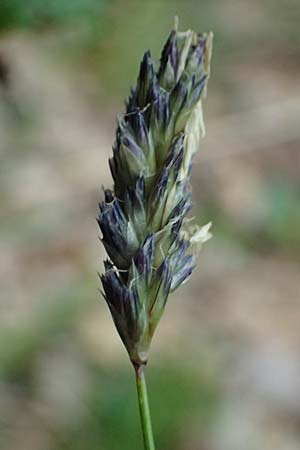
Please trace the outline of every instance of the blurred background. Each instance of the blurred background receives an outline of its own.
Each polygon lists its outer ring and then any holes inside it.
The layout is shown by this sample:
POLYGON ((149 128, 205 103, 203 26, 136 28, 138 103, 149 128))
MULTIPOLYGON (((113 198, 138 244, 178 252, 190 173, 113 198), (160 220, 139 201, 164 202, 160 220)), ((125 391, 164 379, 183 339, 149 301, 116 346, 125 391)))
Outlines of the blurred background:
POLYGON ((148 378, 157 450, 298 450, 300 446, 300 130, 300 32, 300 5, 298 0, 256 0, 249 2, 238 0, 189 0, 140 2, 120 0, 0 0, 0 197, 1 201, 0 256, 0 448, 6 450, 139 450, 142 446, 133 373, 98 288, 97 270, 102 271, 103 249, 97 237, 99 233, 95 218, 102 185, 112 185, 107 160, 111 152, 117 116, 123 109, 123 102, 136 78, 141 56, 148 47, 156 59, 173 23, 174 14, 179 16, 181 29, 213 30, 215 35, 212 74, 204 109, 207 133, 193 166, 194 212, 200 225, 212 220, 214 238, 206 244, 190 282, 171 297, 153 343, 148 378))

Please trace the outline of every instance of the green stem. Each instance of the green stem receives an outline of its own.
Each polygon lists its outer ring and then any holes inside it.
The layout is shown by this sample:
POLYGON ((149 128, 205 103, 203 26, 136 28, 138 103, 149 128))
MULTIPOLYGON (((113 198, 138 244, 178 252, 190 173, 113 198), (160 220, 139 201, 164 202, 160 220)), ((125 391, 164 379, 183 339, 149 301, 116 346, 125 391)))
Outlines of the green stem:
POLYGON ((155 450, 155 448, 152 429, 150 412, 148 400, 146 381, 144 371, 144 365, 135 366, 136 380, 138 398, 140 414, 142 430, 143 433, 144 445, 145 450, 155 450))

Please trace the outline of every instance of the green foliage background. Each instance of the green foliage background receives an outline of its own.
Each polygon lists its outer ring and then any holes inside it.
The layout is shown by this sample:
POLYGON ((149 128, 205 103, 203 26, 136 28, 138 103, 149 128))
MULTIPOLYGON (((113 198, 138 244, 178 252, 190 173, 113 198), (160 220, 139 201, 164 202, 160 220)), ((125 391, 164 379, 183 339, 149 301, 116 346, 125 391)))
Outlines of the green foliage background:
MULTIPOLYGON (((213 222, 214 239, 201 254, 197 273, 170 303, 155 340, 149 373, 149 386, 157 449, 196 450, 242 449, 233 443, 222 419, 224 412, 230 415, 239 404, 244 414, 250 402, 245 399, 250 381, 230 383, 237 373, 264 347, 268 348, 279 340, 289 356, 299 345, 296 329, 299 308, 300 220, 299 134, 297 130, 295 112, 299 103, 300 19, 299 2, 294 0, 253 2, 205 0, 139 2, 130 0, 49 0, 0 0, 0 60, 9 74, 9 84, 0 86, 0 158, 1 243, 0 364, 2 406, 0 410, 0 446, 6 450, 90 450, 139 449, 141 444, 133 374, 99 294, 97 275, 102 257, 94 219, 102 183, 109 185, 107 161, 114 135, 115 117, 122 109, 122 103, 135 79, 141 56, 148 47, 156 59, 176 13, 182 27, 214 31, 215 39, 211 78, 204 108, 208 135, 193 169, 194 213, 199 223, 213 222), (254 117, 265 105, 265 135, 258 141, 254 117), (278 123, 288 124, 274 136, 268 121, 275 120, 279 105, 283 109, 278 123), (62 406, 50 389, 59 392, 62 383, 62 405, 67 392, 72 398, 71 406, 62 406), (227 139, 223 140, 220 131, 225 130, 227 139), (65 411, 63 420, 58 412, 65 411)), ((287 448, 291 439, 299 440, 299 429, 282 417, 296 417, 300 413, 277 404, 275 413, 269 398, 261 407, 261 391, 251 397, 260 410, 266 409, 254 444, 241 432, 245 450, 287 448), (268 437, 279 434, 279 447, 269 447, 268 437)), ((258 375, 271 376, 264 367, 257 366, 258 375)), ((238 429, 240 413, 234 415, 238 429)))

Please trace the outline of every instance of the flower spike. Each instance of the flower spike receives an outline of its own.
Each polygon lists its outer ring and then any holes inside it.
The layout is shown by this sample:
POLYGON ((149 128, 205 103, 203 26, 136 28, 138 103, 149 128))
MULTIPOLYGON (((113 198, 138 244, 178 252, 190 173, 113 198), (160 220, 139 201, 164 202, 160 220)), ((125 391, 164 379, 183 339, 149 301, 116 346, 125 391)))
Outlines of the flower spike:
POLYGON ((101 277, 103 293, 120 336, 134 365, 138 367, 147 362, 152 337, 163 312, 170 292, 176 289, 188 279, 195 266, 196 247, 210 238, 209 224, 203 227, 188 228, 185 218, 191 206, 190 170, 193 156, 198 149, 201 138, 204 134, 202 111, 202 100, 205 95, 209 76, 212 41, 212 34, 199 34, 190 30, 180 33, 175 25, 164 47, 157 70, 149 51, 145 53, 141 63, 136 85, 126 103, 126 109, 118 124, 112 158, 109 162, 114 184, 113 190, 104 190, 104 201, 100 203, 98 221, 102 234, 102 241, 109 257, 105 264, 105 272, 101 277))

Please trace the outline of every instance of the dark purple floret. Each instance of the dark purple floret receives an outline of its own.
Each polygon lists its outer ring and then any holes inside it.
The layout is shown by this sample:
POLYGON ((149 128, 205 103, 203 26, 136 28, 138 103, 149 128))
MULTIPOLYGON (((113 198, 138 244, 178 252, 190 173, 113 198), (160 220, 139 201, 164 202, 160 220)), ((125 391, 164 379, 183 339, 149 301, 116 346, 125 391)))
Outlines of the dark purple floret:
POLYGON ((149 234, 144 243, 139 249, 134 261, 139 273, 144 276, 146 284, 149 282, 152 271, 152 267, 154 255, 155 235, 153 234, 149 234))
POLYGON ((109 189, 105 189, 104 191, 105 199, 105 203, 111 203, 114 199, 113 192, 109 189))
POLYGON ((176 139, 172 145, 167 156, 165 163, 165 167, 169 169, 173 166, 178 158, 181 158, 184 150, 183 146, 184 136, 183 134, 180 134, 176 139))
POLYGON ((169 221, 170 221, 180 216, 186 216, 186 215, 189 210, 191 206, 190 202, 191 196, 191 194, 190 193, 186 193, 185 195, 178 203, 174 208, 171 213, 169 217, 169 221))
POLYGON ((100 205, 100 213, 97 220, 103 236, 102 241, 106 249, 108 254, 114 263, 119 268, 127 268, 131 259, 138 247, 138 242, 135 234, 131 234, 131 239, 128 239, 128 221, 122 209, 118 199, 114 199, 114 202, 108 204, 103 201, 100 205))
POLYGON ((151 57, 150 51, 147 51, 144 55, 140 66, 140 70, 137 82, 136 95, 136 106, 143 108, 146 106, 150 99, 150 95, 151 89, 153 92, 153 85, 157 83, 156 75, 154 69, 151 57))
POLYGON ((138 145, 142 148, 143 148, 147 145, 148 141, 148 130, 144 116, 143 112, 141 110, 137 109, 129 115, 127 117, 127 121, 130 125, 132 129, 132 131, 136 138, 138 145))
POLYGON ((176 40, 176 32, 173 30, 170 35, 166 43, 162 52, 160 63, 160 68, 158 74, 158 78, 160 82, 167 69, 167 65, 169 61, 173 69, 174 78, 176 78, 178 66, 178 58, 179 58, 177 45, 176 40))
POLYGON ((168 176, 169 174, 167 168, 164 167, 161 172, 157 181, 154 187, 153 192, 152 205, 154 205, 162 199, 166 189, 168 181, 168 176))
POLYGON ((123 137, 122 141, 123 145, 124 145, 129 149, 130 149, 133 154, 139 159, 143 160, 144 158, 144 154, 142 149, 138 146, 133 138, 128 134, 127 134, 123 137))
POLYGON ((169 121, 169 95, 166 91, 160 90, 155 101, 153 105, 153 112, 155 115, 157 121, 160 125, 161 130, 165 129, 169 121))
POLYGON ((180 269, 176 271, 172 278, 171 288, 172 292, 174 290, 184 282, 191 274, 195 266, 193 256, 189 255, 185 257, 183 261, 180 269))
POLYGON ((189 106, 191 106, 196 103, 199 99, 201 95, 206 84, 207 76, 203 76, 193 87, 191 91, 189 102, 189 106))
POLYGON ((156 276, 160 278, 163 288, 163 292, 165 296, 165 303, 171 286, 172 280, 172 274, 169 262, 166 259, 165 262, 164 260, 158 269, 157 268, 157 272, 156 276))

